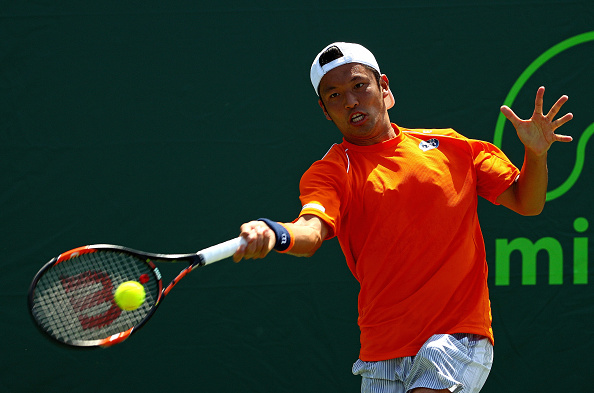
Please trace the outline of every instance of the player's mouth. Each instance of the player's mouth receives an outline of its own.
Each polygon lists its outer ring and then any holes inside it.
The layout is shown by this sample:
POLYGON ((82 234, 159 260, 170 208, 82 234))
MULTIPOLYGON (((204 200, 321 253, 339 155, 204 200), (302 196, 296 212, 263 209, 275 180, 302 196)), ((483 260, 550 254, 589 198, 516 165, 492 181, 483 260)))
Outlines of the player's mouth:
POLYGON ((363 123, 366 119, 367 117, 365 114, 361 113, 356 113, 350 116, 350 123, 353 125, 359 125, 363 123))

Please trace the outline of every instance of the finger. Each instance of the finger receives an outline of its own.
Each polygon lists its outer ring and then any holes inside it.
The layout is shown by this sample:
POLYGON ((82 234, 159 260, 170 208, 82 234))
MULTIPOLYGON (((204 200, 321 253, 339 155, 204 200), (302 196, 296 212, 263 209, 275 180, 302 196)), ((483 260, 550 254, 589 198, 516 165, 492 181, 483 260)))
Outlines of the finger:
POLYGON ((256 222, 252 221, 241 226, 241 231, 240 235, 246 240, 247 244, 239 249, 238 252, 242 258, 247 259, 251 259, 255 249, 257 248, 258 236, 256 229, 259 223, 256 222))
POLYGON ((535 106, 534 113, 537 114, 542 114, 544 93, 545 89, 542 85, 537 91, 536 97, 535 100, 535 106))
POLYGON ((552 123, 553 129, 556 129, 560 127, 569 121, 573 119, 573 114, 571 113, 569 113, 565 115, 552 123))
POLYGON ((234 262, 240 262, 244 257, 246 253, 248 243, 249 243, 250 232, 252 227, 251 227, 250 223, 245 223, 240 228, 240 235, 245 241, 245 243, 242 242, 234 254, 233 257, 234 262))
POLYGON ((240 262, 243 258, 245 254, 245 248, 246 246, 242 244, 242 246, 241 244, 233 255, 233 261, 237 263, 238 262, 240 262))
POLYGON ((274 236, 273 232, 268 228, 266 227, 264 230, 262 234, 262 249, 260 250, 260 254, 257 258, 262 258, 266 257, 272 248, 270 244, 271 244, 271 236, 274 236))
POLYGON ((550 121, 554 121, 553 120, 567 100, 568 100, 568 96, 564 95, 558 99, 549 112, 546 116, 550 121))
POLYGON ((248 259, 255 259, 259 257, 263 243, 261 227, 259 226, 254 226, 250 232, 250 240, 249 240, 246 254, 248 259))
POLYGON ((554 134, 555 140, 555 141, 562 142, 570 142, 574 139, 570 136, 558 134, 554 134))
POLYGON ((514 113, 512 109, 507 106, 503 106, 499 109, 507 119, 516 127, 519 122, 523 121, 514 113))
POLYGON ((267 255, 269 251, 267 247, 269 234, 268 233, 269 229, 262 226, 257 228, 258 237, 259 241, 258 244, 258 248, 254 256, 254 259, 259 259, 263 258, 267 255))

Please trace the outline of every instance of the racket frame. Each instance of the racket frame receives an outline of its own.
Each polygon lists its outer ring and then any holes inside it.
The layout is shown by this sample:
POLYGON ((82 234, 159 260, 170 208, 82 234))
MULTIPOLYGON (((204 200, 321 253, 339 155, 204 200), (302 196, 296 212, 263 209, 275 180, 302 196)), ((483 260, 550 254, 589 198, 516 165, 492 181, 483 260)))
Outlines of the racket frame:
POLYGON ((37 328, 47 337, 51 338, 53 342, 57 342, 68 347, 81 348, 106 348, 124 341, 141 328, 152 317, 163 300, 180 280, 195 269, 231 256, 240 245, 245 245, 246 241, 242 238, 236 238, 194 253, 184 254, 165 254, 145 252, 122 246, 109 244, 96 244, 79 247, 65 252, 47 262, 35 275, 28 290, 28 307, 29 313, 37 328), (100 251, 110 251, 124 253, 135 257, 147 264, 158 281, 158 296, 154 304, 143 319, 134 326, 122 332, 117 333, 103 339, 66 342, 58 339, 49 333, 39 322, 33 312, 35 300, 35 290, 39 281, 47 271, 60 263, 82 255, 100 251), (162 275, 159 269, 153 261, 175 263, 184 262, 188 264, 166 287, 163 286, 162 275))

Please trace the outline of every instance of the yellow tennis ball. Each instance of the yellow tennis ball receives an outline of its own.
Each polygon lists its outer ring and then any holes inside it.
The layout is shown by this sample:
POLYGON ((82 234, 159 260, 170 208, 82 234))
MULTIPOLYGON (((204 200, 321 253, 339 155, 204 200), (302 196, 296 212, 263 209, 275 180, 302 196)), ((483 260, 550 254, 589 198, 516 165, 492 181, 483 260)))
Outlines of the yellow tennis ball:
POLYGON ((146 294, 143 285, 136 281, 128 281, 119 285, 114 294, 114 301, 121 309, 129 311, 136 309, 142 305, 145 299, 146 294))

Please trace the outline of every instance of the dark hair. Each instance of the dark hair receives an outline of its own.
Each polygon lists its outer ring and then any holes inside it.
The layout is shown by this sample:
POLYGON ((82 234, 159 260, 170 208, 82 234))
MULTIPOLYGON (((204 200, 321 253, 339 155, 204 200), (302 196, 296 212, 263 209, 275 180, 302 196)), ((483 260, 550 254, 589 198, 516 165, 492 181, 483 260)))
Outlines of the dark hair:
MULTIPOLYGON (((321 54, 319 58, 319 63, 321 67, 339 58, 344 56, 340 49, 334 45, 328 48, 321 54)), ((362 64, 363 66, 372 71, 379 88, 380 86, 380 82, 381 76, 379 72, 374 68, 370 66, 362 64)), ((318 84, 318 89, 317 93, 320 98, 320 87, 318 84)))
POLYGON ((339 58, 344 56, 340 49, 336 46, 335 45, 328 48, 321 54, 319 58, 319 62, 320 66, 323 66, 339 58))

